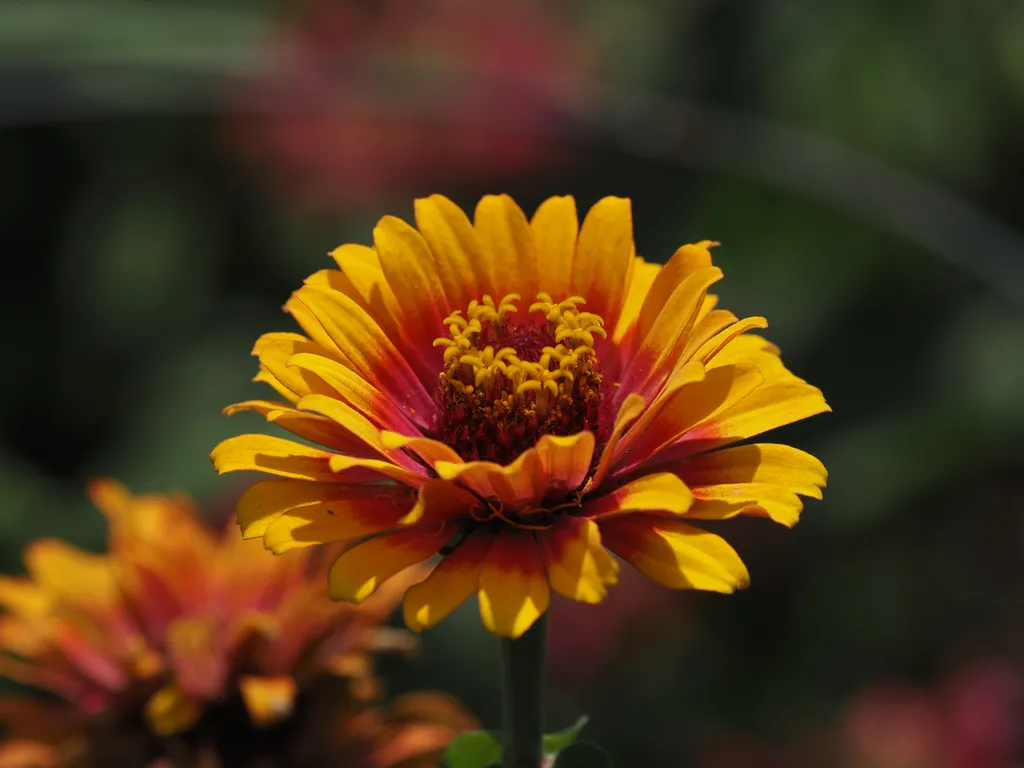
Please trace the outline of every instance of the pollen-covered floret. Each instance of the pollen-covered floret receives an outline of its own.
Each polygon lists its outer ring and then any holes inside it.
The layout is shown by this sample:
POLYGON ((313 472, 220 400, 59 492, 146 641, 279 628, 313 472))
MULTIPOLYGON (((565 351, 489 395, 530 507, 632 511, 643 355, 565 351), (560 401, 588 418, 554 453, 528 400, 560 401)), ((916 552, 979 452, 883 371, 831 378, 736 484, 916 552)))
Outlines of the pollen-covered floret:
POLYGON ((444 320, 451 338, 437 338, 434 345, 446 347, 438 394, 440 405, 436 432, 466 459, 510 460, 544 434, 569 435, 587 428, 596 430, 601 394, 602 374, 595 350, 596 340, 607 338, 603 319, 597 314, 577 310, 586 300, 574 295, 556 303, 549 294, 540 293, 527 313, 521 313, 516 303, 522 300, 519 294, 509 294, 496 303, 490 295, 471 301, 464 316, 458 309, 444 320))

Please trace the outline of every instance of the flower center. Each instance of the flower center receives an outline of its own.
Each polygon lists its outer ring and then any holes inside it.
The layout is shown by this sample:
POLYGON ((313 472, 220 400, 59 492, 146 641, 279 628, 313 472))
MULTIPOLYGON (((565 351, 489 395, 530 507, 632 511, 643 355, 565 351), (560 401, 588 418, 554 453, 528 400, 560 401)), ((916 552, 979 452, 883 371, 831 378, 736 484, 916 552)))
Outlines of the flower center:
POLYGON ((471 301, 465 315, 458 309, 445 319, 451 338, 437 338, 433 345, 445 347, 444 364, 437 395, 440 406, 434 429, 436 437, 451 446, 466 460, 484 459, 505 464, 533 445, 542 434, 569 435, 585 429, 597 430, 601 401, 602 370, 594 349, 595 337, 607 338, 602 317, 576 309, 586 301, 575 295, 557 303, 547 294, 541 293, 525 314, 513 303, 522 300, 518 294, 509 294, 496 304, 490 296, 471 301))

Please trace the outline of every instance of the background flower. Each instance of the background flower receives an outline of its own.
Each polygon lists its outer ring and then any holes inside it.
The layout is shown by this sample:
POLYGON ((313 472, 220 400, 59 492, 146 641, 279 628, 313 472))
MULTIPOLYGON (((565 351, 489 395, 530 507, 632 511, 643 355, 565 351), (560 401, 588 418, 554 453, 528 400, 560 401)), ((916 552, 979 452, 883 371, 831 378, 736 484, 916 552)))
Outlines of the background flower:
POLYGON ((364 766, 393 766, 413 758, 434 760, 454 735, 474 723, 456 701, 432 694, 405 697, 389 709, 376 706, 381 690, 372 668, 372 655, 385 650, 412 650, 410 637, 383 626, 401 591, 385 591, 359 608, 334 605, 327 599, 323 566, 302 552, 279 560, 240 540, 231 526, 222 537, 199 519, 185 496, 132 496, 119 484, 103 480, 90 486, 92 499, 109 520, 110 552, 93 555, 54 539, 36 542, 26 552, 27 577, 0 580, 0 599, 6 610, 0 628, 4 673, 15 681, 53 693, 58 700, 48 704, 17 696, 0 701, 0 717, 10 732, 0 751, 0 765, 141 765, 164 756, 178 764, 245 766, 284 760, 290 765, 326 765, 337 754, 364 766))

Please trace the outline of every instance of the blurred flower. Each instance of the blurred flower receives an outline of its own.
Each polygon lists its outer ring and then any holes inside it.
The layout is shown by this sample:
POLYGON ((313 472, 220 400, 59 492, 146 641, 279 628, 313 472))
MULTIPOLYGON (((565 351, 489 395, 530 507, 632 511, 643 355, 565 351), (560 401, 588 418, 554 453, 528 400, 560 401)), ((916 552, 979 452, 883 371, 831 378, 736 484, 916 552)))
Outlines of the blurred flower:
POLYGON ((982 665, 961 671, 937 691, 930 692, 899 683, 878 683, 859 695, 851 704, 844 717, 842 727, 844 750, 851 758, 856 768, 1019 768, 1021 755, 1022 678, 1017 670, 997 665, 982 665))
POLYGON ((488 182, 556 164, 564 154, 560 148, 557 105, 580 96, 578 81, 590 67, 581 41, 547 4, 533 0, 485 5, 467 0, 385 0, 373 3, 316 0, 305 4, 268 53, 267 70, 237 92, 236 116, 226 124, 230 145, 267 169, 274 185, 290 199, 317 208, 376 199, 385 194, 457 182, 488 182))
POLYGON ((181 496, 131 496, 120 484, 104 480, 91 485, 90 495, 110 523, 109 554, 91 554, 56 539, 37 541, 26 550, 27 577, 0 579, 0 603, 7 610, 0 621, 1 672, 13 680, 52 693, 54 699, 40 702, 20 695, 0 700, 0 719, 10 732, 0 751, 0 766, 62 765, 137 766, 165 758, 191 765, 272 765, 275 754, 292 764, 303 755, 319 766, 330 753, 360 747, 361 767, 397 765, 380 750, 380 740, 405 739, 414 745, 406 755, 434 756, 454 734, 458 705, 442 697, 419 696, 413 709, 379 710, 373 704, 380 691, 370 664, 374 651, 411 648, 409 635, 382 626, 412 574, 359 608, 332 603, 326 596, 324 565, 303 553, 276 559, 229 531, 221 538, 198 518, 189 500, 181 496))
POLYGON ((609 196, 594 205, 580 228, 572 197, 549 198, 530 222, 509 196, 487 196, 478 204, 474 226, 452 201, 435 196, 415 202, 418 230, 394 217, 384 217, 374 231, 375 248, 345 244, 332 253, 341 270, 324 270, 310 277, 285 305, 307 334, 269 333, 256 342, 260 380, 271 384, 287 402, 256 400, 229 407, 227 414, 249 410, 323 448, 257 433, 227 439, 211 456, 218 471, 256 470, 278 477, 257 483, 239 500, 238 517, 245 537, 259 537, 275 552, 326 542, 354 541, 329 571, 332 597, 359 603, 405 567, 440 554, 445 557, 426 579, 407 590, 404 603, 405 622, 416 631, 435 625, 476 592, 486 627, 500 636, 519 637, 548 608, 551 589, 573 600, 600 603, 619 570, 608 549, 667 587, 731 592, 749 582, 744 562, 723 539, 690 523, 753 514, 793 526, 803 506, 798 494, 819 497, 827 475, 818 459, 785 445, 756 444, 711 451, 828 409, 821 392, 787 371, 772 344, 746 332, 767 325, 760 316, 739 320, 706 292, 723 274, 711 264, 710 241, 682 247, 663 268, 634 256, 630 201, 609 196))
POLYGON ((643 652, 655 638, 665 636, 672 621, 678 619, 682 621, 687 614, 686 608, 672 599, 676 596, 632 570, 621 571, 615 589, 609 591, 600 608, 576 601, 564 601, 552 606, 546 652, 548 663, 548 676, 560 684, 571 687, 583 687, 590 680, 601 679, 601 672, 627 653, 643 652), (594 638, 601 638, 601 642, 594 642, 594 638), (657 625, 659 631, 650 631, 657 625))

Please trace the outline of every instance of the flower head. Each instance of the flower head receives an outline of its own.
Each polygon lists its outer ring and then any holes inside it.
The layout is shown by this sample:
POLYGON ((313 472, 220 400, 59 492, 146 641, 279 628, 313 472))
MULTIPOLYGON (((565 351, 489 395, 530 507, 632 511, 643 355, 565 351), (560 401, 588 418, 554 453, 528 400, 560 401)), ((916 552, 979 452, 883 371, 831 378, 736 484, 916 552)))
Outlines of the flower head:
MULTIPOLYGON (((189 498, 179 496, 132 496, 118 483, 103 480, 90 486, 91 497, 109 521, 109 553, 92 555, 55 539, 34 542, 25 552, 28 576, 0 578, 0 673, 16 681, 53 694, 52 701, 38 702, 22 697, 0 700, 0 720, 9 730, 9 740, 0 746, 0 765, 142 765, 169 755, 169 744, 176 743, 174 754, 215 755, 222 764, 247 765, 246 748, 266 759, 285 732, 297 731, 306 717, 292 716, 313 697, 330 694, 332 704, 322 706, 321 730, 337 735, 322 750, 362 745, 367 768, 394 764, 371 760, 382 731, 408 738, 418 734, 424 755, 439 748, 437 728, 423 738, 429 717, 406 723, 372 705, 380 690, 372 671, 372 654, 380 649, 409 647, 409 636, 380 626, 396 603, 408 574, 359 608, 328 600, 323 561, 304 552, 277 559, 229 531, 222 536, 197 518, 189 498)), ((437 711, 446 718, 455 705, 438 698, 437 711)), ((432 699, 421 699, 420 713, 430 712, 432 699)))
POLYGON ((256 483, 239 501, 238 516, 245 537, 259 537, 275 552, 329 542, 349 543, 329 572, 333 597, 360 603, 401 569, 441 554, 444 558, 428 577, 408 589, 404 603, 405 622, 417 631, 435 624, 476 593, 484 625, 501 636, 518 637, 547 609, 552 590, 572 599, 595 604, 617 580, 618 565, 609 550, 666 586, 728 592, 748 584, 748 573, 736 552, 721 538, 693 523, 749 514, 793 526, 803 506, 798 495, 820 497, 827 473, 817 458, 782 444, 734 444, 776 427, 829 410, 820 391, 786 370, 773 345, 748 331, 766 327, 763 317, 740 319, 717 306, 708 290, 723 274, 711 264, 710 241, 681 247, 663 268, 635 256, 629 200, 609 197, 597 202, 579 227, 572 197, 549 198, 530 221, 508 196, 487 196, 478 204, 473 223, 444 196, 416 201, 416 228, 394 217, 383 217, 373 232, 374 247, 343 245, 331 253, 339 268, 313 274, 285 305, 305 333, 268 333, 255 344, 261 367, 257 379, 275 388, 283 400, 248 401, 228 408, 227 413, 250 410, 314 445, 253 433, 224 441, 211 454, 218 471, 256 470, 276 477, 256 483))

